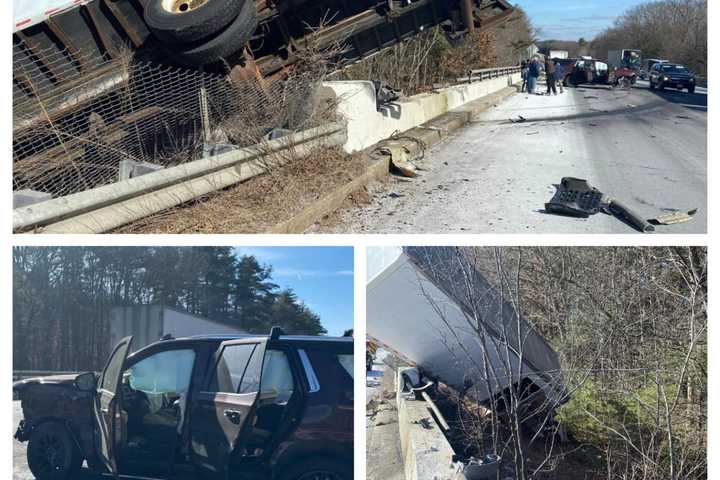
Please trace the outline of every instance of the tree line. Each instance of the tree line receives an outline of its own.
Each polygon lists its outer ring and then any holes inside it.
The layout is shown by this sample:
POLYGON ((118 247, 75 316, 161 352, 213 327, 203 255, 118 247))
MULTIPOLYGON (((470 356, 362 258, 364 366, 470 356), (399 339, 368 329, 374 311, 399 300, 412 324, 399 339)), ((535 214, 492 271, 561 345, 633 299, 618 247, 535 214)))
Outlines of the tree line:
POLYGON ((590 50, 593 56, 603 59, 607 57, 607 51, 621 49, 641 49, 645 58, 659 58, 682 64, 701 75, 707 75, 708 39, 707 8, 707 0, 658 0, 644 3, 628 10, 617 18, 613 26, 600 33, 591 43, 590 50))
POLYGON ((236 327, 250 333, 267 333, 272 326, 279 325, 289 334, 323 335, 327 333, 319 316, 307 307, 291 289, 282 289, 272 280, 272 266, 263 265, 253 256, 237 256, 231 247, 16 247, 13 252, 13 368, 17 370, 66 370, 75 371, 101 368, 106 358, 109 339, 108 313, 111 307, 150 304, 160 304, 236 327))
MULTIPOLYGON (((508 459, 514 459, 514 478, 519 480, 561 478, 571 478, 656 480, 707 479, 707 345, 707 250, 703 248, 525 247, 521 248, 457 248, 440 256, 431 254, 438 249, 428 248, 425 272, 466 307, 464 315, 481 342, 485 334, 481 326, 496 319, 483 319, 486 303, 496 294, 511 305, 518 325, 509 322, 507 339, 527 338, 521 317, 557 351, 562 371, 544 373, 561 376, 566 396, 537 410, 556 413, 557 425, 546 435, 551 418, 545 418, 537 432, 520 406, 521 388, 511 389, 509 401, 502 396, 510 420, 498 426, 495 415, 480 417, 472 407, 457 414, 465 428, 466 444, 484 446, 485 428, 491 429, 495 452, 508 459), (566 429, 569 439, 565 444, 558 441, 560 428, 566 429), (483 286, 487 280, 498 293, 489 294, 483 286), (475 271, 485 280, 479 281, 475 271)), ((442 319, 444 308, 435 309, 442 319)), ((457 348, 453 355, 463 355, 457 348)))

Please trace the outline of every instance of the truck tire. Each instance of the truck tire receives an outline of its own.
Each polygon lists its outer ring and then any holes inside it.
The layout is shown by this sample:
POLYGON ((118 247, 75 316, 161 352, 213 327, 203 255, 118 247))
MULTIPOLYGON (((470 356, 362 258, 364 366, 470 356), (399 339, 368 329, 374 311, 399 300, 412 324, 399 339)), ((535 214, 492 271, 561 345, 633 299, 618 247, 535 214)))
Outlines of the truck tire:
POLYGON ((250 0, 145 0, 143 17, 152 33, 162 42, 171 44, 196 42, 208 38, 224 29, 238 16, 244 3, 254 3, 250 0))
POLYGON ((236 18, 223 30, 208 39, 192 44, 180 46, 180 48, 173 48, 172 52, 179 61, 187 65, 196 66, 211 64, 229 56, 243 48, 251 38, 257 26, 257 11, 255 2, 251 0, 241 1, 242 7, 236 18))
POLYGON ((316 458, 290 466, 287 470, 279 475, 280 480, 314 480, 318 478, 325 480, 351 480, 353 477, 352 466, 338 460, 322 458, 316 458))
POLYGON ((27 458, 29 468, 37 480, 65 480, 74 479, 82 466, 83 458, 65 426, 55 422, 46 422, 34 429, 29 439, 27 449, 27 458))

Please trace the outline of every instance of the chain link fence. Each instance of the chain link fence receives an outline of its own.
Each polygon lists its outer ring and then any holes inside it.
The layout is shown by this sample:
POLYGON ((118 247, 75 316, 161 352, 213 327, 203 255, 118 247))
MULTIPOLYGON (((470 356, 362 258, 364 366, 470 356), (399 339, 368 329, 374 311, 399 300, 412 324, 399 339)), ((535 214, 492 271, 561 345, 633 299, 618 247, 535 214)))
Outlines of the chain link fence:
POLYGON ((315 94, 326 73, 322 68, 299 68, 284 81, 267 82, 261 78, 239 81, 230 76, 156 64, 136 58, 130 52, 112 60, 75 51, 57 50, 38 51, 22 43, 13 45, 13 191, 30 190, 60 197, 115 182, 135 175, 139 168, 146 171, 178 165, 234 148, 257 144, 277 129, 298 130, 319 125, 327 115, 315 102, 315 94))

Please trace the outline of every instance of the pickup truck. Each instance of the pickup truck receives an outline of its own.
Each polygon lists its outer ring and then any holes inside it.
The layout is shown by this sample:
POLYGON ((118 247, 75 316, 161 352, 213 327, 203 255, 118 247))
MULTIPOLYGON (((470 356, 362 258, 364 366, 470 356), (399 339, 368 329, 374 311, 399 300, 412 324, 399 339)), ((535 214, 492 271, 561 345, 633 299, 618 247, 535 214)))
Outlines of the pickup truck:
POLYGON ((173 478, 185 472, 200 473, 219 478, 298 480, 318 478, 334 480, 353 479, 353 338, 287 336, 275 327, 268 336, 203 336, 162 340, 131 354, 132 336, 119 341, 102 372, 22 380, 13 385, 14 396, 20 399, 24 417, 15 434, 17 441, 28 442, 27 457, 30 470, 38 480, 63 480, 76 478, 84 460, 91 472, 136 475, 160 479, 173 478))

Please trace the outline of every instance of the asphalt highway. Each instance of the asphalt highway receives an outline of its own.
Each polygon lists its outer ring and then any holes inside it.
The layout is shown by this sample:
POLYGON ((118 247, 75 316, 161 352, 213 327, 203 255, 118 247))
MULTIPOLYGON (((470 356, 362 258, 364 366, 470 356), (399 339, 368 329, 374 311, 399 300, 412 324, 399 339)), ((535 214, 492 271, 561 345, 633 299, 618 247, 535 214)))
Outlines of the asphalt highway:
POLYGON ((632 89, 615 89, 605 86, 584 86, 566 89, 564 94, 553 96, 518 94, 482 114, 471 124, 429 150, 419 163, 420 175, 414 179, 395 178, 385 185, 374 187, 371 204, 344 212, 341 223, 327 229, 333 232, 382 233, 635 233, 630 226, 613 217, 601 213, 586 219, 569 218, 544 213, 544 205, 554 194, 556 185, 564 176, 584 178, 604 193, 621 201, 647 219, 671 212, 700 209, 689 223, 658 227, 656 233, 706 233, 707 226, 707 91, 701 88, 694 94, 669 90, 661 92, 650 90, 645 82, 641 82, 632 89), (514 124, 521 116, 527 121, 514 124))

